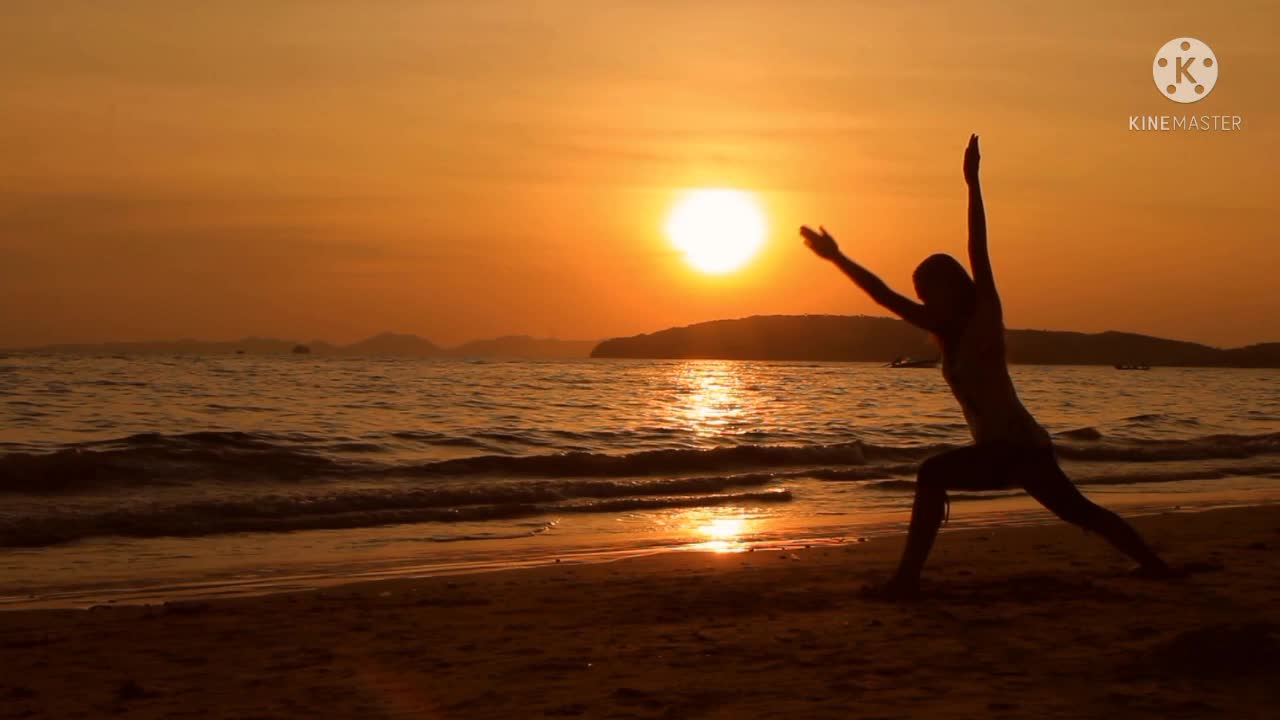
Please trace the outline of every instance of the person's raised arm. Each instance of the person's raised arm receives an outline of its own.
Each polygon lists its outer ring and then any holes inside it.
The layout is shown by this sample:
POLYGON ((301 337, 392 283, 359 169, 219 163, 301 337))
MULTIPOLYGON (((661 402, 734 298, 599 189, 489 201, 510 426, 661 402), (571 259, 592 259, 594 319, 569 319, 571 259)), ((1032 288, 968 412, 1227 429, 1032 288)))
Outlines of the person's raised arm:
POLYGON ((971 135, 964 157, 964 175, 968 188, 968 198, 969 252, 970 266, 979 299, 984 299, 995 303, 999 308, 999 298, 994 279, 988 248, 986 219, 979 178, 980 153, 977 135, 971 135))
POLYGON ((801 227, 800 232, 805 239, 805 243, 816 255, 833 263, 876 302, 911 324, 928 331, 935 331, 935 324, 924 306, 909 299, 894 291, 876 275, 845 256, 840 250, 834 239, 822 227, 819 232, 807 227, 801 227))

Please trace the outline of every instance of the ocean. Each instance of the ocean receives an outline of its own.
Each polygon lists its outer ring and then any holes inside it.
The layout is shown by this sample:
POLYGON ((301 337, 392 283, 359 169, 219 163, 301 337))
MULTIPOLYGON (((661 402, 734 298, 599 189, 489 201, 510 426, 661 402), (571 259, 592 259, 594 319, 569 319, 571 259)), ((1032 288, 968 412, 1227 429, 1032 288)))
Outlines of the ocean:
MULTIPOLYGON (((74 605, 299 588, 356 579, 484 569, 530 563, 597 559, 667 549, 737 550, 797 543, 845 542, 879 532, 899 532, 911 502, 913 472, 923 457, 969 442, 963 418, 937 369, 896 369, 857 363, 607 360, 547 361, 461 361, 280 356, 90 356, 9 354, 0 361, 0 605, 74 605)), ((1130 373, 1102 367, 1014 366, 1014 380, 1026 404, 1054 435, 1063 466, 1089 497, 1129 514, 1276 501, 1280 496, 1280 374, 1273 370, 1166 368, 1130 373)), ((1044 522, 1049 518, 1020 492, 954 494, 951 526, 1044 522)))

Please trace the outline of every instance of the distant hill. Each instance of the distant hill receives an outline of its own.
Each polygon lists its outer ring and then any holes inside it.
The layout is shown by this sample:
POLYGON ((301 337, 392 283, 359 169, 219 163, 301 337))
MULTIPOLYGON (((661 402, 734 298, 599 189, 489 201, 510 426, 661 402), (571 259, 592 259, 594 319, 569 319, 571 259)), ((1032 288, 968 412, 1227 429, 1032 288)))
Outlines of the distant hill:
MULTIPOLYGON (((686 358, 887 362, 904 355, 924 359, 938 355, 938 348, 925 333, 900 320, 885 317, 812 315, 804 316, 758 316, 741 319, 714 321, 600 342, 590 355, 597 358, 686 358)), ((1086 333, 1039 330, 1010 330, 1007 334, 1008 359, 1014 363, 1043 364, 1113 365, 1118 363, 1177 366, 1280 367, 1280 342, 1224 350, 1200 344, 1121 332, 1086 333)))
POLYGON ((1235 367, 1277 367, 1277 358, 1280 358, 1280 341, 1270 343, 1262 343, 1224 351, 1228 358, 1228 365, 1235 367))
POLYGON ((114 342, 95 344, 60 344, 20 349, 29 352, 43 352, 116 355, 149 354, 294 354, 295 346, 306 346, 309 356, 348 356, 419 357, 476 359, 487 358, 516 359, 560 359, 587 358, 596 341, 572 341, 514 336, 472 341, 454 348, 444 348, 416 335, 385 332, 348 345, 337 345, 320 340, 302 343, 295 340, 249 337, 236 341, 203 341, 191 339, 145 342, 114 342))
POLYGON ((597 345, 591 356, 597 358, 697 358, 720 359, 888 361, 899 356, 934 356, 937 351, 924 333, 898 320, 876 317, 815 316, 760 316, 735 320, 720 320, 664 330, 654 333, 607 340, 597 345))
MULTIPOLYGON (((268 338, 248 337, 237 341, 206 341, 191 339, 183 339, 170 341, 119 342, 93 343, 67 343, 15 349, 19 351, 94 354, 229 354, 239 351, 256 354, 289 354, 297 341, 268 338)), ((332 347, 322 343, 313 343, 310 345, 332 347)))
POLYGON ((333 349, 334 354, 362 356, 394 356, 427 357, 443 355, 442 349, 427 340, 415 335, 385 332, 347 346, 340 346, 333 349))
POLYGON ((474 341, 449 349, 449 355, 462 358, 511 358, 534 359, 567 359, 588 357, 597 343, 596 341, 568 341, 564 340, 536 338, 525 336, 506 336, 494 339, 474 341))

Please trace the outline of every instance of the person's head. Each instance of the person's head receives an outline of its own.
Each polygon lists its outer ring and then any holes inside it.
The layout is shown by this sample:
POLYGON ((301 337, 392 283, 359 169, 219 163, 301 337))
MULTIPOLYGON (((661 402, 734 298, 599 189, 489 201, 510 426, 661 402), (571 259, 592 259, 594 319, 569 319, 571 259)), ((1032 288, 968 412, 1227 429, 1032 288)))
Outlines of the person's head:
POLYGON ((943 317, 952 320, 966 316, 971 312, 976 299, 976 289, 974 283, 963 266, 952 256, 939 253, 930 256, 920 263, 912 275, 917 297, 938 317, 943 317))

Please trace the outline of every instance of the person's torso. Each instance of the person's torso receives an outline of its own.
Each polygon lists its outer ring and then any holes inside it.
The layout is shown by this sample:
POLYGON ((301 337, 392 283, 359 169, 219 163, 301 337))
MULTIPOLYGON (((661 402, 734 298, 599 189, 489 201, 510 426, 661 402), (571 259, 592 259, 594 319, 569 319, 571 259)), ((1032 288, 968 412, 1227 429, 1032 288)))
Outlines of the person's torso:
POLYGON ((1051 442, 1048 434, 1021 403, 1009 373, 1005 353, 1003 324, 997 307, 981 303, 957 338, 944 344, 942 369, 943 375, 961 406, 975 442, 1047 445, 1051 442))

